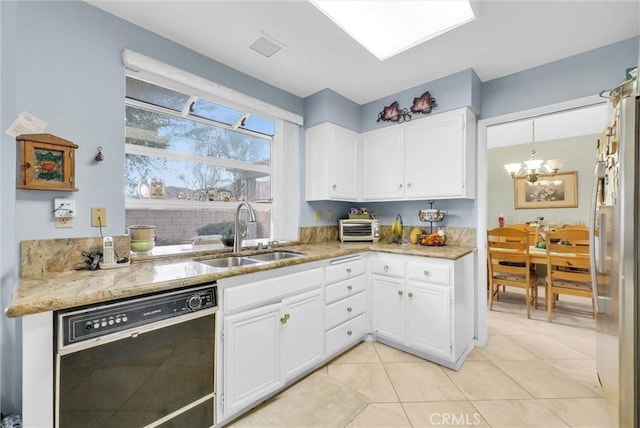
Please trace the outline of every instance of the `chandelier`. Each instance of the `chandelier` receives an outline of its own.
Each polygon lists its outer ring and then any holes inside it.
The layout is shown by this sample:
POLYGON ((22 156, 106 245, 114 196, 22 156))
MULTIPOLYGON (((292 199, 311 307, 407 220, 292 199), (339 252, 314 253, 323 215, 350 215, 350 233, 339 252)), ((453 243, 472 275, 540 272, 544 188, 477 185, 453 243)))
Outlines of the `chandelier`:
POLYGON ((535 119, 532 119, 532 146, 529 159, 521 163, 515 163, 505 164, 504 166, 507 172, 513 177, 525 177, 529 183, 533 183, 537 182, 540 176, 549 173, 556 174, 561 167, 563 166, 565 161, 561 159, 552 159, 547 161, 541 160, 536 157, 537 153, 535 149, 535 119))

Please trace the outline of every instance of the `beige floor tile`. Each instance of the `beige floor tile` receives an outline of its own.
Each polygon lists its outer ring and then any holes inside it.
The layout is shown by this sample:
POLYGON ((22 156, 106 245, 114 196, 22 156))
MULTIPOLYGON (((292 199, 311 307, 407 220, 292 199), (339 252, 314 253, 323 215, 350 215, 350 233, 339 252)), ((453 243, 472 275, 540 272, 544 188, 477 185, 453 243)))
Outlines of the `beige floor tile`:
POLYGON ((445 373, 441 367, 435 364, 428 362, 421 362, 419 363, 385 363, 384 366, 391 382, 396 391, 401 402, 424 401, 441 401, 464 400, 465 396, 462 393, 445 373))
POLYGON ((550 337, 594 359, 596 358, 596 342, 595 331, 591 334, 557 334, 550 335, 550 337))
POLYGON ((331 364, 354 363, 379 363, 380 359, 374 347, 373 342, 363 342, 331 361, 331 364))
POLYGON ((566 422, 570 427, 592 427, 596 428, 615 427, 614 411, 603 398, 575 398, 571 399, 543 399, 539 401, 566 422))
POLYGON ((379 428, 383 427, 392 428, 411 427, 408 419, 400 403, 373 403, 363 410, 352 422, 347 425, 347 428, 379 428))
POLYGON ((333 378, 359 392, 369 398, 371 402, 399 402, 398 398, 386 373, 382 363, 362 363, 358 364, 330 364, 328 368, 328 374, 333 378))
POLYGON ((454 401, 452 402, 428 402, 406 403, 402 404, 413 428, 428 427, 445 427, 449 428, 460 427, 489 427, 486 421, 476 409, 467 401, 454 401))
POLYGON ((459 371, 445 369, 445 372, 460 389, 469 400, 521 399, 531 398, 531 395, 491 362, 489 361, 467 361, 459 371))
POLYGON ((534 334, 526 335, 511 336, 510 339, 518 345, 527 350, 541 359, 547 360, 556 359, 591 359, 591 357, 568 346, 548 335, 534 334))
POLYGON ((492 428, 540 427, 548 428, 557 427, 565 427, 569 426, 536 400, 491 400, 489 401, 473 401, 472 403, 489 424, 492 428))
POLYGON ((519 346, 506 336, 499 335, 489 336, 487 342, 487 347, 478 349, 478 352, 484 356, 487 360, 528 360, 537 358, 533 354, 519 346))
POLYGON ((377 352, 380 359, 383 363, 390 362, 421 362, 426 361, 421 358, 394 348, 379 342, 374 342, 374 347, 377 352))
POLYGON ((575 380, 580 384, 593 392, 600 397, 604 396, 602 388, 597 377, 596 364, 595 360, 547 360, 546 362, 552 366, 560 370, 575 380))
POLYGON ((470 361, 487 360, 487 359, 483 354, 481 351, 482 348, 477 348, 476 346, 468 356, 466 360, 466 361, 470 361))
POLYGON ((565 373, 541 360, 527 360, 525 361, 496 361, 495 364, 527 391, 535 398, 564 398, 595 397, 596 393, 586 388, 565 373))

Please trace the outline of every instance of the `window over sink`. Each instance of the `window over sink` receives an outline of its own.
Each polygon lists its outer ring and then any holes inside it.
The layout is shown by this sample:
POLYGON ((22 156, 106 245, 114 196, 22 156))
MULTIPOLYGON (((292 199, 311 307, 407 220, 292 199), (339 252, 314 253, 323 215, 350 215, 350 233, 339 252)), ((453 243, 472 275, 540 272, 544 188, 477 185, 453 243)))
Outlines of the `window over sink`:
POLYGON ((175 245, 193 241, 197 236, 226 234, 232 231, 235 211, 239 201, 253 201, 257 216, 256 225, 250 225, 248 238, 270 238, 274 236, 272 221, 273 198, 271 193, 273 172, 272 162, 278 119, 237 106, 231 106, 178 84, 174 86, 159 78, 158 82, 127 74, 125 102, 125 169, 126 225, 141 224, 155 225, 156 246, 175 245))

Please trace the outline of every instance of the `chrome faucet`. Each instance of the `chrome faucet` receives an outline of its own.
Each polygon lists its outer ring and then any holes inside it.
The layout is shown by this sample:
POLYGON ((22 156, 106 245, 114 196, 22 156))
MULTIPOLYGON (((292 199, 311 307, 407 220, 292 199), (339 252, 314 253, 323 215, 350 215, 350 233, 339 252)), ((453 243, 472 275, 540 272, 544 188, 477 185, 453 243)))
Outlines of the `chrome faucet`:
POLYGON ((235 217, 235 226, 234 245, 233 252, 236 253, 240 252, 242 248, 242 239, 246 236, 247 232, 241 233, 240 230, 240 226, 239 217, 241 209, 244 205, 246 207, 249 214, 249 222, 254 223, 256 222, 255 210, 251 204, 247 201, 241 201, 236 210, 235 217))

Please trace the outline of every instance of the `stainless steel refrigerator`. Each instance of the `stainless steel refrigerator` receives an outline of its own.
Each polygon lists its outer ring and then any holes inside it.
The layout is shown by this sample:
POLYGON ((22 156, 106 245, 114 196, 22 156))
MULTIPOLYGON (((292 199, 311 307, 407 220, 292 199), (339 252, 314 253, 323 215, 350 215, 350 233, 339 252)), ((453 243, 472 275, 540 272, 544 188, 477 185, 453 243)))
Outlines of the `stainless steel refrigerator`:
POLYGON ((638 415, 638 330, 639 316, 638 276, 639 260, 639 186, 639 129, 640 99, 636 78, 625 82, 609 93, 613 113, 610 121, 598 140, 594 178, 591 225, 591 250, 592 280, 597 309, 596 326, 596 365, 599 379, 607 401, 612 407, 615 418, 613 424, 622 427, 637 427, 640 422, 638 415))

